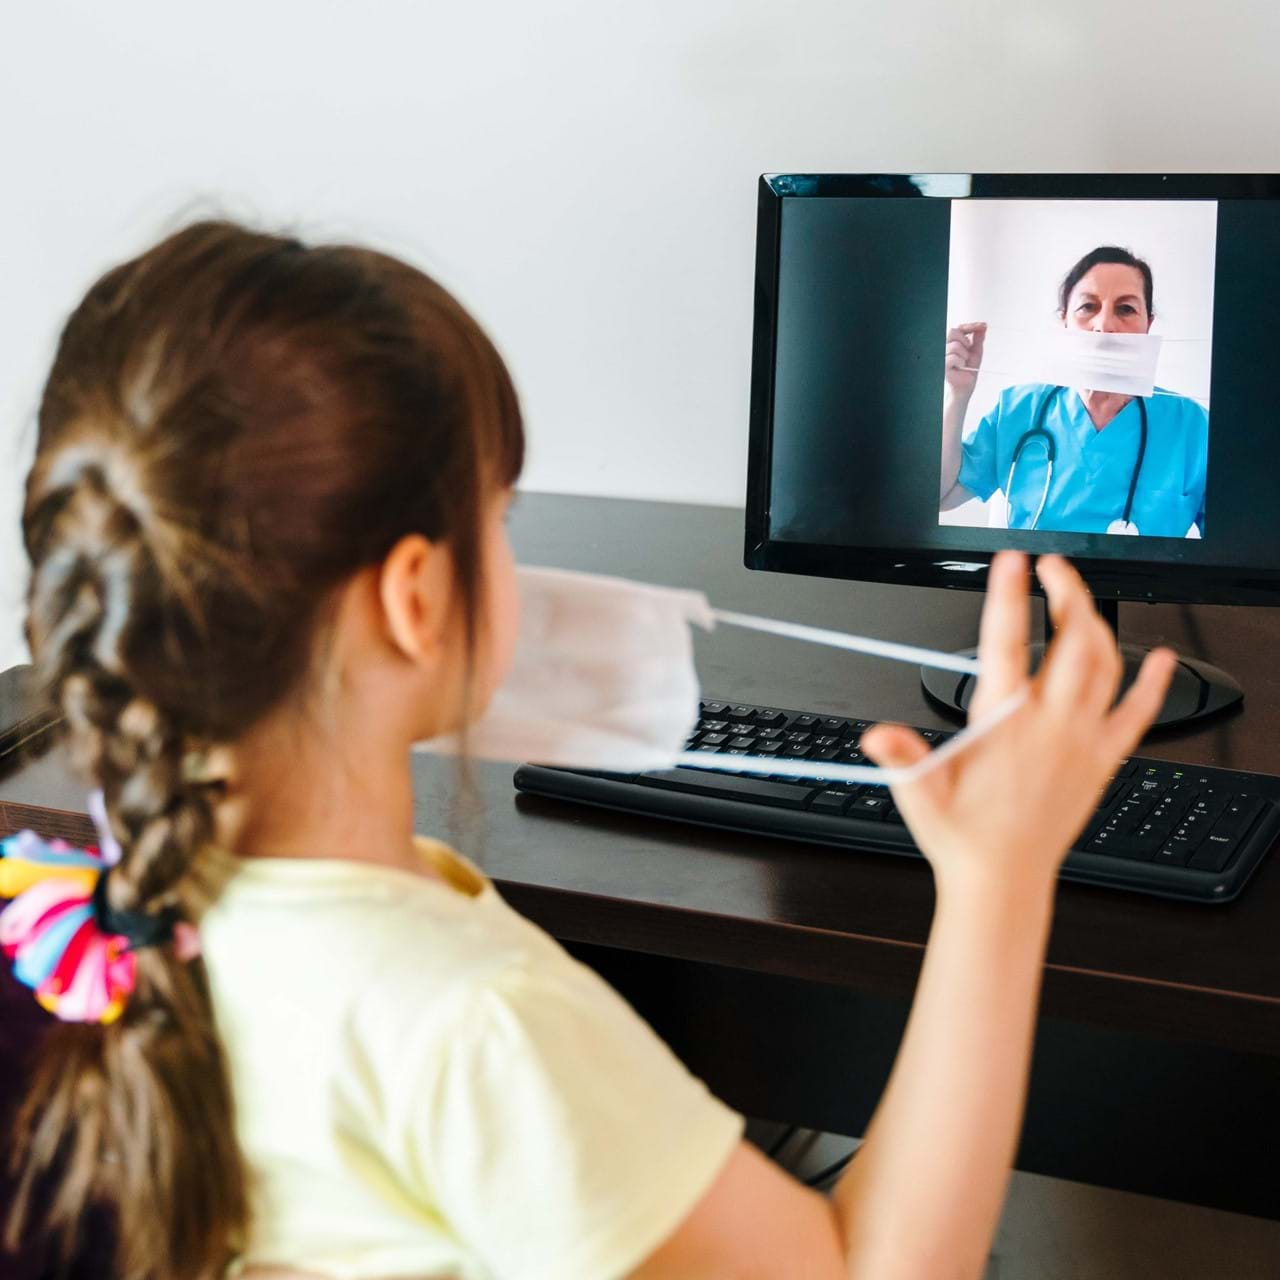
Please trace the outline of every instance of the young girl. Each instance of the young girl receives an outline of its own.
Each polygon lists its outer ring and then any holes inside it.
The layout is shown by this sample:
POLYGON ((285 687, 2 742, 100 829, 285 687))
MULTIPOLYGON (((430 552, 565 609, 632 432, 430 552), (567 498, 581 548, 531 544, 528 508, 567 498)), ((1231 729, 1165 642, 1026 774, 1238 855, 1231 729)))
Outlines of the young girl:
MULTIPOLYGON (((1173 657, 1158 652, 1116 710, 1119 658, 1077 575, 1062 559, 1042 558, 1039 571, 1059 632, 1021 710, 952 764, 895 793, 935 871, 939 904, 900 1059, 860 1152, 830 1200, 794 1181, 741 1140, 742 1119, 712 1097, 608 986, 508 908, 474 865, 415 830, 409 745, 474 720, 503 674, 516 637, 512 560, 502 521, 524 448, 516 398, 499 356, 466 311, 431 279, 386 255, 204 223, 187 228, 96 282, 67 324, 44 394, 23 522, 32 569, 27 637, 49 698, 64 713, 74 758, 101 792, 118 863, 90 880, 97 951, 56 957, 67 983, 43 989, 66 1021, 51 1032, 17 1130, 20 1189, 8 1217, 11 1241, 47 1225, 71 1238, 87 1205, 105 1201, 119 1223, 116 1274, 132 1280, 211 1280, 234 1268, 325 1277, 970 1277, 982 1271, 1016 1139, 1057 866, 1118 759, 1131 750, 1159 704, 1173 657)), ((982 627, 979 711, 1028 684, 1026 562, 1007 555, 995 561, 982 627)), ((928 750, 909 730, 880 727, 863 744, 878 764, 908 764, 928 750)))

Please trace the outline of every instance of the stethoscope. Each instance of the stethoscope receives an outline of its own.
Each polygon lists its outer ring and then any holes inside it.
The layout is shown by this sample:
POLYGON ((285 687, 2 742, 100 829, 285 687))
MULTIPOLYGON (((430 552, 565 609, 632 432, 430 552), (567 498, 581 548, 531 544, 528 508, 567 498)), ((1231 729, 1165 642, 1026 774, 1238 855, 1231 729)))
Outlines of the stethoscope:
MULTIPOLYGON (((1056 443, 1050 432, 1043 426, 1049 404, 1055 394, 1063 392, 1065 388, 1058 386, 1046 396, 1039 407, 1032 427, 1020 437, 1014 450, 1005 488, 1006 501, 1011 502, 1012 488, 1016 467, 1026 446, 1037 439, 1043 441, 1047 458, 1047 469, 1040 500, 1030 524, 1024 527, 1030 530, 1036 529, 1049 494, 1056 457, 1056 443)), ((1144 397, 1137 397, 1140 415, 1140 443, 1128 490, 1127 498, 1121 519, 1113 521, 1107 527, 1106 533, 1135 535, 1139 533, 1137 526, 1131 522, 1132 509, 1147 445, 1148 419, 1144 397)))

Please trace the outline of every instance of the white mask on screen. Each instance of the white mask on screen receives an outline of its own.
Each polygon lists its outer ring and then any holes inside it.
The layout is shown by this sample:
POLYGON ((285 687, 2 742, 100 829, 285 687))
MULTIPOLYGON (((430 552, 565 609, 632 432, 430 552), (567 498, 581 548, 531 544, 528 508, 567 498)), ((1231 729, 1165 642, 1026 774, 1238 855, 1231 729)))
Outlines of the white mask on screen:
MULTIPOLYGON (((1092 329, 1069 329, 1060 324, 1046 329, 1023 329, 994 323, 987 326, 987 354, 980 366, 964 366, 971 372, 1004 379, 1010 383, 1046 383, 1052 387, 1070 387, 1091 392, 1114 392, 1126 396, 1152 396, 1156 389, 1156 370, 1164 338, 1155 333, 1094 333, 1092 329)), ((1202 342, 1188 337, 1184 342, 1202 342)))
POLYGON ((1083 389, 1147 397, 1154 393, 1156 369, 1162 343, 1161 336, 1147 333, 1099 332, 1064 327, 1055 331, 1045 350, 1045 382, 1083 389))
MULTIPOLYGON (((638 772, 680 765, 824 778, 834 782, 891 783, 919 776, 991 728, 1018 706, 1021 696, 1007 700, 987 716, 910 769, 882 770, 873 767, 686 753, 685 744, 700 716, 699 684, 694 663, 691 623, 710 631, 718 622, 892 659, 977 674, 977 661, 906 645, 713 609, 702 593, 568 571, 523 567, 517 569, 521 613, 520 634, 511 668, 482 717, 467 728, 465 750, 473 758, 618 772, 638 772)), ((455 755, 464 746, 458 734, 415 744, 418 751, 455 755)))
POLYGON ((1033 381, 1085 390, 1101 391, 1144 397, 1154 394, 1156 370, 1164 338, 1156 334, 1095 332, 1059 326, 1030 330, 991 324, 987 333, 987 354, 981 366, 969 370, 1014 381, 1033 381))

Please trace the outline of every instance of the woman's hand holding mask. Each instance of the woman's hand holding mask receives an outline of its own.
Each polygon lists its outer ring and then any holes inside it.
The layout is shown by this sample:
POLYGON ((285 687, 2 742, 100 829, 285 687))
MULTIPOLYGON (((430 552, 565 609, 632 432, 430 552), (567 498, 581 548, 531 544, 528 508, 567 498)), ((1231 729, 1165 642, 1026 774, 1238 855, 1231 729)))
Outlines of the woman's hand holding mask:
MULTIPOLYGON (((1051 886, 1064 856, 1093 811, 1099 795, 1121 759, 1132 752, 1159 709, 1177 660, 1168 648, 1148 654, 1136 681, 1117 705, 1113 705, 1124 667, 1112 632, 1095 610, 1090 594, 1075 569, 1060 556, 1040 556, 1036 571, 1047 597, 1056 633, 1041 668, 1033 678, 1028 672, 1029 609, 1027 557, 1007 551, 993 561, 978 645, 982 672, 970 711, 975 720, 1022 687, 1028 686, 1026 703, 973 746, 923 778, 893 787, 894 799, 936 875, 941 892, 955 883, 985 882, 1004 891, 1051 886)), ((867 755, 881 766, 907 766, 929 753, 929 746, 910 729, 886 725, 867 732, 861 744, 867 755)))
POLYGON ((987 328, 987 322, 973 322, 952 327, 947 330, 944 365, 944 377, 947 388, 953 396, 967 404, 975 388, 978 376, 977 370, 981 365, 987 328))

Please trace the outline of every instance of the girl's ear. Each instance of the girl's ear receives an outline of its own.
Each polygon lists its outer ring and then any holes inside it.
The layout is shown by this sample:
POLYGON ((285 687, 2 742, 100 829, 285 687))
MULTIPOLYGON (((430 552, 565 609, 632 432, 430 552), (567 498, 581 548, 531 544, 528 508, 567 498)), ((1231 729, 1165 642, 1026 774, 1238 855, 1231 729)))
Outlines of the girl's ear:
POLYGON ((448 625, 453 612, 453 559, 444 545, 414 534, 403 537, 393 548, 382 564, 378 578, 378 590, 388 638, 396 649, 411 662, 428 665, 437 663, 446 644, 448 625))

